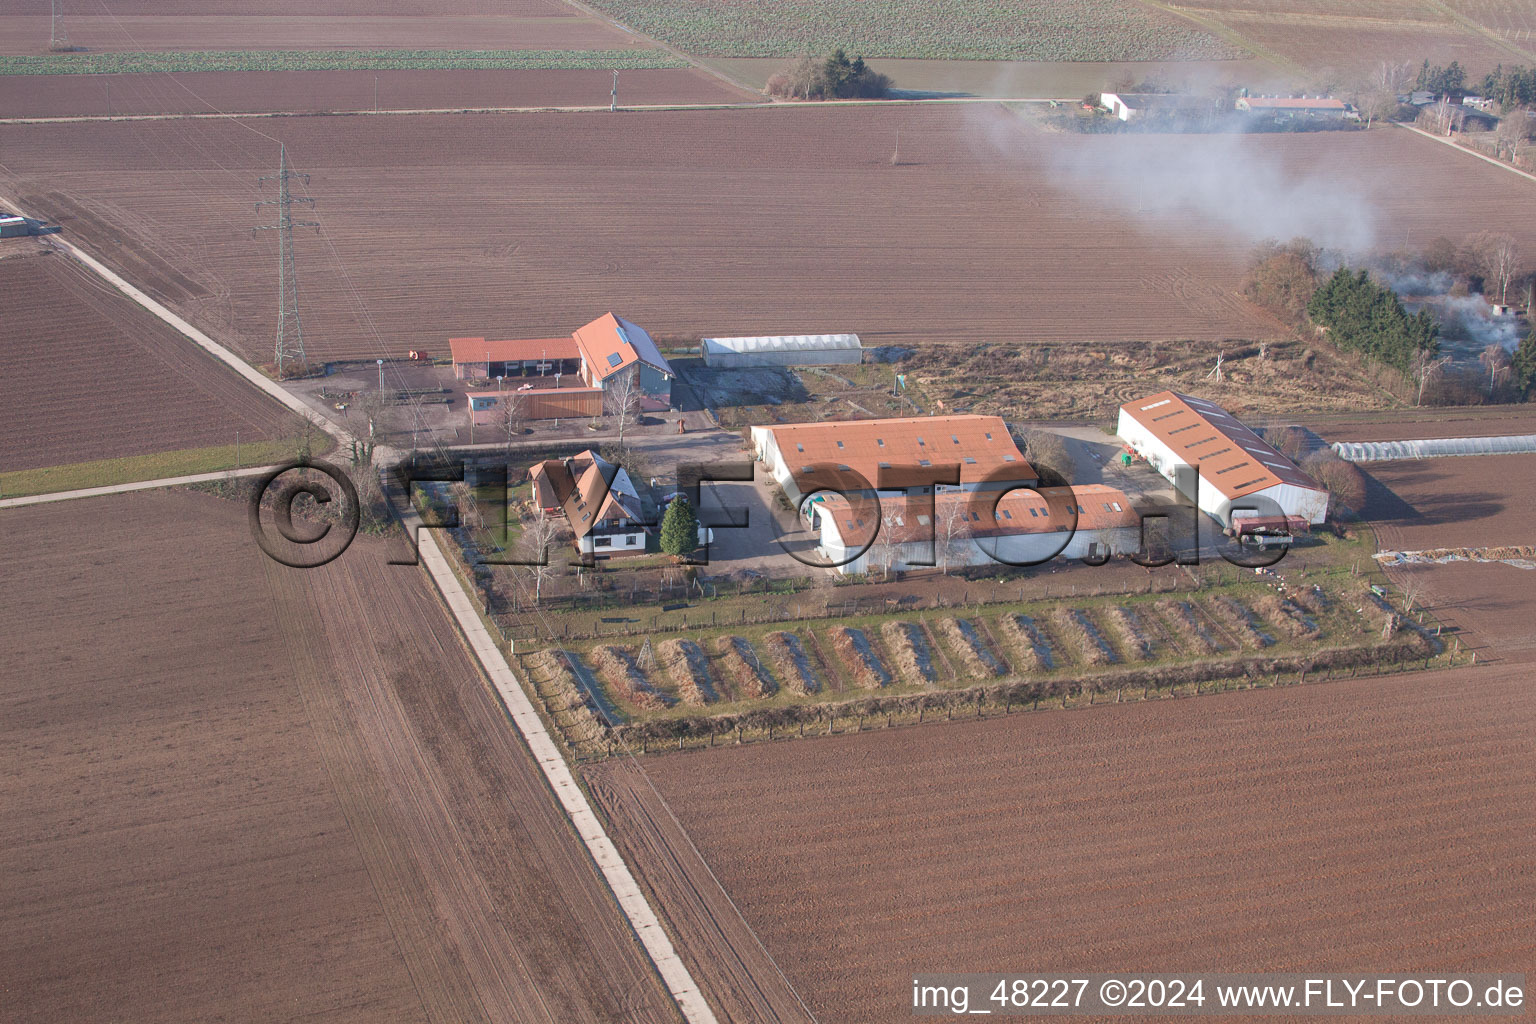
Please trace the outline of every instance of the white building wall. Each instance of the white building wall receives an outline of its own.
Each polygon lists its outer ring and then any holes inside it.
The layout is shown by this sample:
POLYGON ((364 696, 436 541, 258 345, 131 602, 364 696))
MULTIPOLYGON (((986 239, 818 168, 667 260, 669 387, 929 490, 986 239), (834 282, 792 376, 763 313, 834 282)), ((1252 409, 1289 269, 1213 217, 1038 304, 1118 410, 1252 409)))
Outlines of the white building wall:
MULTIPOLYGON (((1288 483, 1281 483, 1236 499, 1229 499, 1203 475, 1198 497, 1184 493, 1194 501, 1199 509, 1225 525, 1230 525, 1230 512, 1234 505, 1240 508, 1255 498, 1263 497, 1273 501, 1284 514, 1302 516, 1315 525, 1326 521, 1328 497, 1326 490, 1307 488, 1288 483)), ((1176 471, 1178 467, 1191 465, 1122 408, 1117 427, 1118 436, 1134 450, 1142 454, 1159 473, 1177 486, 1176 471)))
MULTIPOLYGON (((933 543, 910 542, 900 545, 890 567, 894 571, 936 567, 993 566, 1045 561, 1054 556, 1070 559, 1088 557, 1091 547, 1095 555, 1136 553, 1140 545, 1139 528, 1118 527, 1108 529, 1078 530, 1063 544, 1065 535, 1059 532, 1010 534, 988 540, 985 547, 975 539, 967 537, 957 541, 946 559, 942 543, 936 536, 933 543), (934 560, 932 565, 922 563, 930 557, 934 560), (992 553, 1008 561, 1001 563, 992 553)), ((817 553, 832 562, 842 562, 853 552, 845 545, 832 516, 820 516, 821 538, 817 553)), ((835 567, 840 574, 847 575, 884 570, 884 553, 877 544, 846 564, 835 567)))

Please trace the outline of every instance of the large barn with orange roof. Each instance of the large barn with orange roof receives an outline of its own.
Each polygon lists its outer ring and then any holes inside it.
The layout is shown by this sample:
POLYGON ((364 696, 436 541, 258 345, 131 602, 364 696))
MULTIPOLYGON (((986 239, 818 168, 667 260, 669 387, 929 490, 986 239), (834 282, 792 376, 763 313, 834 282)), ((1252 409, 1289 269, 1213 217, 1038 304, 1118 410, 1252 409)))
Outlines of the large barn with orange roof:
POLYGON ((926 493, 948 490, 1000 489, 1014 484, 1038 482, 1038 474, 1025 460, 1001 417, 979 415, 954 415, 773 425, 750 428, 756 454, 792 503, 799 504, 804 495, 830 487, 846 490, 871 488, 892 495, 907 491, 926 493), (944 473, 958 480, 956 484, 925 484, 917 481, 944 473), (904 475, 914 482, 897 479, 904 475))
POLYGON ((1314 525, 1326 520, 1330 494, 1300 468, 1221 407, 1207 400, 1166 391, 1122 405, 1116 432, 1129 448, 1143 456, 1152 467, 1180 488, 1201 509, 1227 527, 1235 516, 1247 514, 1301 516, 1314 525), (1199 468, 1198 486, 1194 486, 1190 466, 1199 468))

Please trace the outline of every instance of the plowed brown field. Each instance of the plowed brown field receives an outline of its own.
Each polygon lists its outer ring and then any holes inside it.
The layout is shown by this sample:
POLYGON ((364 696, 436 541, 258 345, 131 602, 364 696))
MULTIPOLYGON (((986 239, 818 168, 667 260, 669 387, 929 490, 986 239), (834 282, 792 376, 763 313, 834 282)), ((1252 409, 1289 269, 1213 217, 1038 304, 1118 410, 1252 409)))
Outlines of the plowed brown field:
MULTIPOLYGON (((607 106, 613 81, 607 70, 543 70, 494 70, 215 72, 171 75, 116 75, 106 84, 99 77, 65 75, 8 77, 0 94, 0 117, 56 117, 116 114, 373 111, 376 81, 379 110, 402 110, 564 106, 607 106)), ((630 106, 682 103, 733 103, 762 101, 762 96, 735 88, 701 71, 689 70, 626 70, 621 76, 621 100, 630 106)))
MULTIPOLYGON (((1137 216, 1129 169, 1169 153, 1168 139, 1073 137, 1036 132, 1002 108, 894 107, 860 108, 291 119, 260 122, 260 131, 282 137, 296 166, 309 172, 321 233, 296 235, 307 342, 320 357, 395 355, 467 334, 546 336, 613 308, 659 334, 700 335, 856 330, 871 343, 1253 337, 1280 334, 1280 325, 1235 295, 1254 238, 1147 196, 1148 213, 1137 216), (899 129, 901 162, 890 163, 899 129)), ((255 178, 276 166, 276 143, 245 124, 205 121, 17 126, 8 129, 3 178, 33 207, 243 352, 260 354, 272 332, 273 239, 250 235, 255 178), (197 303, 186 287, 136 260, 155 252, 206 291, 228 290, 229 303, 197 303)), ((1245 154, 1281 182, 1326 179, 1334 204, 1370 206, 1376 223, 1423 238, 1498 226, 1536 249, 1536 199, 1520 180, 1406 132, 1181 138, 1177 149, 1245 154)))
POLYGON ((239 505, 188 492, 146 493, 5 513, 6 532, 17 539, 0 593, 6 670, 0 676, 0 872, 0 945, 6 1021, 124 1020, 673 1022, 677 1015, 531 759, 471 664, 418 569, 385 565, 382 544, 363 541, 323 570, 285 570, 256 551, 239 505))
POLYGON ((1465 668, 1446 672, 1007 718, 647 759, 645 766, 743 912, 823 1024, 891 1021, 910 1013, 910 978, 917 972, 1380 970, 1536 970, 1536 845, 1536 692, 1521 671, 1465 668))
MULTIPOLYGON (((1448 457, 1361 464, 1368 475, 1369 495, 1365 516, 1375 524, 1378 547, 1386 551, 1536 545, 1536 454, 1448 457)), ((1474 649, 1480 659, 1514 662, 1536 662, 1536 597, 1536 571, 1500 563, 1463 562, 1397 565, 1386 570, 1393 581, 1417 592, 1417 602, 1453 631, 1462 647, 1474 649)))
POLYGON ((285 409, 67 256, 48 252, 34 242, 18 239, 0 243, 0 292, 5 295, 0 347, 5 369, 0 375, 0 468, 15 470, 215 445, 249 442, 283 436, 285 409))

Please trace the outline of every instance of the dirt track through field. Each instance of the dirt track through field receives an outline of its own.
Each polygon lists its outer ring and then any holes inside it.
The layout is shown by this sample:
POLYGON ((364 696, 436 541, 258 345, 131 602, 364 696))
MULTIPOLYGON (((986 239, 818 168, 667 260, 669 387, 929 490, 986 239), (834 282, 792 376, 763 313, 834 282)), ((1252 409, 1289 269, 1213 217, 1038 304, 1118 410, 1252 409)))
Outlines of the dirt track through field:
POLYGON ((1536 693, 1521 670, 1478 668, 1063 712, 1035 712, 991 720, 648 758, 643 764, 746 916, 823 1024, 890 1021, 908 1010, 913 972, 1039 971, 1536 970, 1536 850, 1528 840, 1536 828, 1536 693))
POLYGON ((638 762, 620 758, 589 766, 583 772, 595 802, 610 823, 610 834, 677 942, 681 955, 719 1020, 740 1023, 803 1022, 811 1020, 797 997, 659 797, 648 783, 638 762))
POLYGON ((11 1019, 292 1020, 676 1021, 676 1012, 503 712, 474 669, 417 568, 385 566, 382 545, 364 540, 322 570, 288 570, 256 552, 237 502, 166 491, 7 512, 7 527, 31 540, 7 578, 3 611, 19 643, 8 645, 0 793, 14 813, 0 835, 0 872, 17 881, 0 894, 0 914, 15 924, 0 941, 11 1019))
MULTIPOLYGON (((661 335, 794 333, 854 328, 871 343, 1256 337, 1280 333, 1280 326, 1235 294, 1253 240, 1173 208, 1133 216, 1108 165, 1154 155, 1144 138, 1076 138, 1033 131, 1000 107, 889 107, 445 116, 264 119, 261 131, 283 139, 296 166, 310 173, 322 234, 296 236, 308 343, 321 358, 391 356, 461 335, 552 336, 614 308, 661 335), (902 161, 890 163, 898 130, 902 161)), ((256 176, 273 172, 276 145, 239 123, 197 121, 19 125, 8 128, 4 176, 26 202, 225 342, 260 356, 273 333, 271 239, 250 235, 256 176), (148 252, 176 271, 141 262, 148 252)), ((1424 239, 1494 227, 1514 229, 1523 244, 1536 245, 1536 200, 1526 183, 1405 132, 1192 138, 1183 146, 1246 150, 1284 182, 1326 178, 1343 203, 1370 203, 1376 222, 1424 239)))

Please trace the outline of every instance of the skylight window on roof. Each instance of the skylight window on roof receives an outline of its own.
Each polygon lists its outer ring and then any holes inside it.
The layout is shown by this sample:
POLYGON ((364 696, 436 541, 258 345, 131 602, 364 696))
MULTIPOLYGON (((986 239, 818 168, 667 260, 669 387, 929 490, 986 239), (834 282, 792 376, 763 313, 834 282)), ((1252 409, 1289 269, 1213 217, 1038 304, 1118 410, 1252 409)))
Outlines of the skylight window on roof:
POLYGON ((838 449, 842 449, 846 446, 842 440, 838 440, 836 443, 838 449))
POLYGON ((1121 505, 1117 502, 1111 502, 1112 507, 1114 512, 1122 512, 1123 510, 1121 505))
POLYGON ((618 367, 622 361, 622 356, 616 352, 614 353, 610 353, 607 357, 607 362, 612 367, 618 367))
POLYGON ((1223 468, 1215 471, 1216 475, 1228 473, 1252 465, 1247 459, 1243 461, 1223 468))
POLYGON ((919 525, 927 526, 930 522, 930 518, 926 515, 918 515, 917 520, 919 525))
POLYGON ((1030 509, 1031 516, 1038 518, 1039 516, 1039 512, 1036 508, 1032 507, 1030 509))
POLYGON ((920 436, 916 438, 918 446, 925 446, 925 440, 920 436))
POLYGON ((1141 407, 1140 411, 1148 411, 1171 403, 1172 399, 1164 399, 1141 407))
POLYGON ((977 460, 973 457, 968 456, 964 458, 964 463, 973 465, 977 464, 977 460))
POLYGON ((952 434, 952 443, 957 445, 960 443, 957 435, 952 434))
POLYGON ((802 474, 807 474, 812 473, 814 467, 810 466, 804 466, 800 469, 802 474))
POLYGON ((988 432, 984 434, 986 441, 992 441, 992 433, 988 432))
POLYGON ((885 469, 891 468, 892 464, 888 462, 878 462, 878 468, 885 469))
POLYGON ((925 466, 923 467, 931 466, 931 460, 925 459, 920 459, 919 462, 920 466, 925 466))
POLYGON ((804 453, 804 445, 801 443, 797 443, 796 446, 797 452, 804 453))
POLYGON ((885 447, 885 441, 881 438, 877 438, 877 447, 885 447))
POLYGON ((1006 462, 1012 462, 1016 461, 1015 456, 1008 454, 1004 454, 1002 459, 1006 462))
POLYGON ((1005 509, 1002 513, 1004 518, 1010 520, 1013 518, 1010 511, 1005 509))
POLYGON ((1261 477, 1245 481, 1234 486, 1234 490, 1240 490, 1252 486, 1264 483, 1265 479, 1261 477))

